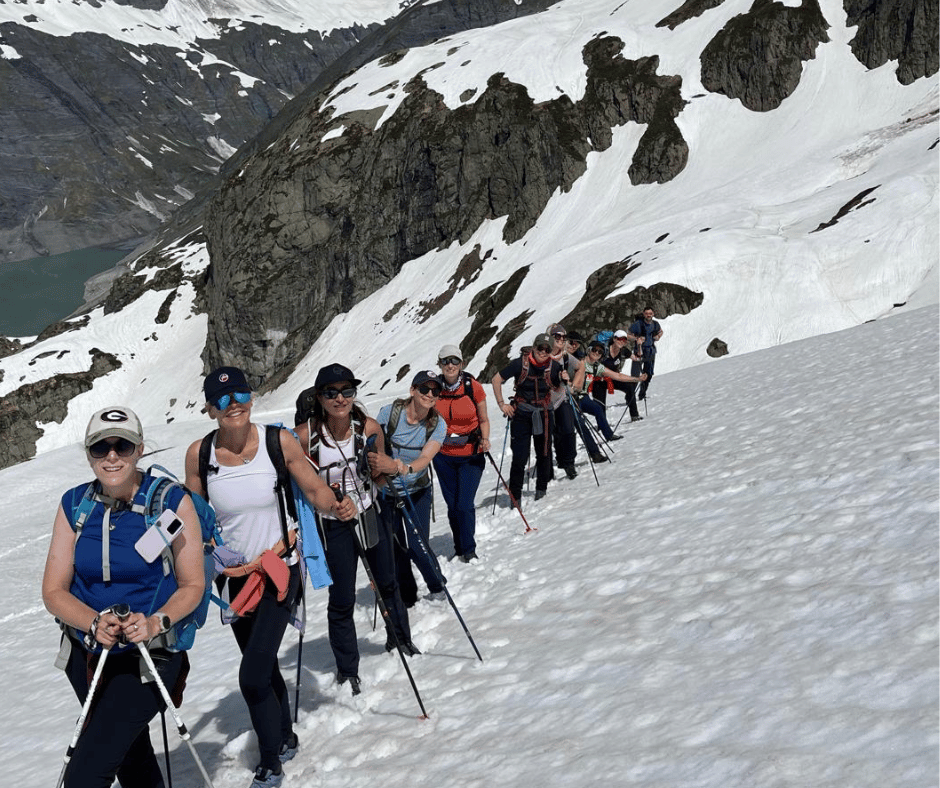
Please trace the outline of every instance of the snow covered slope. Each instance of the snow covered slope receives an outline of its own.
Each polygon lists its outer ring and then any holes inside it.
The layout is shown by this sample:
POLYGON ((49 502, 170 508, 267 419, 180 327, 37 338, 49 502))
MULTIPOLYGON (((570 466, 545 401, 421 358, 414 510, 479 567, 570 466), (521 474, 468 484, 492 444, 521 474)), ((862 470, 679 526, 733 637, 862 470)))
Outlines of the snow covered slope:
MULTIPOLYGON (((622 428, 613 463, 597 466, 599 488, 585 463, 577 480, 554 482, 538 504, 526 492, 523 505, 537 531, 524 536, 520 516, 502 505, 491 515, 495 475, 487 470, 477 499, 479 564, 444 563, 449 588, 485 660, 480 664, 448 606, 421 599, 411 613, 415 641, 426 652, 409 662, 430 718, 423 720, 397 658, 384 652, 384 633, 371 631, 372 601, 361 572, 356 620, 362 649, 363 694, 356 699, 336 683, 326 632, 326 593, 308 591, 308 629, 303 648, 298 757, 286 767, 285 788, 351 788, 365 785, 468 788, 495 786, 693 788, 886 788, 924 788, 938 785, 938 308, 933 306, 849 329, 662 375, 651 386, 648 419, 622 428)), ((63 675, 52 668, 59 633, 40 601, 40 581, 55 507, 63 490, 90 477, 80 448, 70 445, 0 473, 5 515, 0 522, 0 591, 6 701, 0 709, 0 757, 23 786, 53 785, 79 709, 63 675)), ((217 788, 245 788, 258 754, 237 685, 237 650, 231 637, 213 618, 199 635, 181 714, 217 788)), ((205 419, 145 428, 153 459, 180 471, 185 447, 211 427, 205 419)), ((170 726, 174 785, 198 786, 198 772, 170 726)), ((452 547, 440 507, 430 544, 445 559, 452 547)), ((281 654, 292 692, 298 650, 296 636, 288 634, 281 654)), ((496 458, 501 453, 501 424, 490 396, 496 458)), ((142 409, 163 405, 141 387, 133 400, 142 409)), ((291 415, 284 410, 254 414, 260 420, 291 415)))

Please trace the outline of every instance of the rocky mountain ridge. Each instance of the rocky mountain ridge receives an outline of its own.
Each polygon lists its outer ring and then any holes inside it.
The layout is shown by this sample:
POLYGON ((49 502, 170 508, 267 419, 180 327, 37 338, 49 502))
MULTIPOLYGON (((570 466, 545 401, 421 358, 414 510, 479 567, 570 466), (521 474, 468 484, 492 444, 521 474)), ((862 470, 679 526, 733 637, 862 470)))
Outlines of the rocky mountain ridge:
MULTIPOLYGON (((790 161, 748 160, 768 140, 787 141, 778 129, 832 123, 801 87, 812 78, 814 91, 827 92, 827 71, 856 51, 838 2, 688 2, 666 17, 660 8, 634 23, 613 0, 581 1, 567 28, 555 21, 575 6, 569 2, 537 4, 484 3, 507 23, 474 36, 480 4, 453 1, 408 7, 389 27, 374 30, 322 72, 259 133, 221 166, 221 182, 176 211, 144 254, 134 259, 95 311, 53 327, 28 348, 13 348, 0 367, 0 427, 18 448, 0 463, 18 461, 49 441, 51 424, 62 421, 61 440, 75 433, 80 407, 62 407, 74 398, 130 396, 142 377, 153 383, 146 359, 166 359, 175 332, 188 331, 186 381, 151 418, 173 420, 199 410, 198 372, 222 362, 243 365, 261 390, 277 399, 338 341, 369 370, 379 391, 421 362, 389 336, 407 327, 442 331, 473 358, 472 371, 486 375, 505 360, 524 334, 556 318, 587 333, 621 323, 648 302, 669 319, 674 358, 688 364, 807 334, 776 333, 777 322, 790 326, 793 307, 773 301, 773 290, 787 268, 801 272, 814 293, 827 293, 825 326, 874 317, 907 300, 936 262, 936 240, 918 234, 936 204, 935 141, 919 142, 936 124, 936 92, 903 87, 901 69, 876 75, 880 92, 840 132, 833 147, 804 153, 819 161, 819 174, 798 181, 787 173, 802 168, 799 150, 790 161), (514 60, 476 54, 499 39, 553 52, 554 90, 513 77, 514 60), (728 297, 743 278, 755 278, 748 299, 767 304, 768 335, 746 336, 735 325, 728 297), (131 351, 107 338, 96 326, 117 324, 124 314, 140 324, 131 351), (858 293, 833 278, 848 253, 872 267, 873 277, 858 276, 858 293), (927 257, 922 267, 888 283, 880 277, 909 257, 911 243, 927 257), (735 256, 743 233, 761 239, 756 274, 735 256), (713 143, 741 127, 752 128, 746 145, 734 153, 713 143), (696 49, 666 47, 668 31, 696 31, 696 49), (913 227, 890 217, 889 205, 909 200, 913 227), (431 34, 444 17, 466 34, 431 34), (920 163, 896 164, 892 144, 920 163)), ((936 74, 936 54, 922 28, 937 23, 925 3, 888 3, 907 20, 901 52, 920 51, 907 59, 936 74)), ((873 39, 887 52, 899 32, 892 28, 873 39)))

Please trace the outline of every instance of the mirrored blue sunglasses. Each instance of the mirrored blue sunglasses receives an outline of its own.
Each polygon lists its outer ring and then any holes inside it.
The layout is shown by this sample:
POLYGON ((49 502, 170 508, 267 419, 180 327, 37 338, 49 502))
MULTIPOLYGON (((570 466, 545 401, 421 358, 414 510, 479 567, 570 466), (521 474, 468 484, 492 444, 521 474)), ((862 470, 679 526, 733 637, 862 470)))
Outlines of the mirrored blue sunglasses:
POLYGON ((215 401, 214 405, 218 410, 223 411, 227 409, 233 400, 240 404, 246 404, 252 400, 252 394, 250 391, 237 391, 229 394, 225 394, 221 396, 215 401))

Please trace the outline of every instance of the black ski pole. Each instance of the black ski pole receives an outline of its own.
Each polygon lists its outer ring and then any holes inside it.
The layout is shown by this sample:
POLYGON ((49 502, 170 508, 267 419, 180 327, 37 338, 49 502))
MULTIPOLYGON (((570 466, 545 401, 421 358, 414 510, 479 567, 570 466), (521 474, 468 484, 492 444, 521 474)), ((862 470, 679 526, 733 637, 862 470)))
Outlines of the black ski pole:
MULTIPOLYGON (((507 440, 510 428, 510 419, 504 415, 506 419, 506 431, 505 431, 500 463, 496 473, 502 481, 501 469, 505 455, 507 440)), ((498 482, 494 490, 493 516, 495 515, 497 502, 498 488, 498 482)), ((496 468, 495 461, 494 464, 494 468, 496 468)), ((510 497, 512 500, 512 496, 510 492, 510 497)))
POLYGON ((407 490, 401 490, 404 496, 403 500, 393 481, 389 479, 389 487, 397 501, 407 504, 402 509, 404 517, 416 539, 419 546, 425 554, 434 570, 449 603, 453 610, 478 658, 484 661, 448 589, 436 557, 421 532, 417 525, 417 513, 408 493, 407 490), (411 512, 407 511, 410 505, 411 512))
POLYGON ((570 388, 566 384, 565 389, 569 405, 572 410, 572 417, 574 421, 575 431, 581 441, 588 456, 589 461, 597 486, 600 486, 595 467, 594 462, 583 435, 580 428, 570 388))
POLYGON ((161 709, 161 723, 164 749, 168 788, 173 788, 172 774, 169 753, 169 746, 167 729, 165 711, 161 709))
POLYGON ((484 454, 490 461, 494 468, 497 474, 499 482, 502 483, 508 494, 512 504, 520 514, 525 525, 525 534, 539 529, 530 526, 525 517, 518 502, 513 494, 501 473, 501 469, 497 467, 494 459, 489 451, 484 454))
MULTIPOLYGON (((369 582, 375 594, 377 604, 385 624, 388 637, 394 643, 422 713, 421 719, 427 719, 428 715, 402 649, 401 644, 396 632, 389 612, 376 582, 364 548, 356 530, 355 523, 351 525, 355 551, 360 559, 366 572, 369 582)), ((331 488, 338 502, 343 498, 339 483, 333 483, 331 488)), ((356 517, 361 526, 361 514, 356 517)))
POLYGON ((592 424, 588 420, 582 408, 578 399, 574 397, 572 404, 580 418, 581 427, 586 427, 597 442, 599 450, 612 462, 610 455, 615 453, 606 438, 600 433, 599 429, 592 424))
POLYGON ((624 410, 619 419, 613 430, 615 434, 619 426, 629 409, 629 404, 627 404, 624 409, 624 410))

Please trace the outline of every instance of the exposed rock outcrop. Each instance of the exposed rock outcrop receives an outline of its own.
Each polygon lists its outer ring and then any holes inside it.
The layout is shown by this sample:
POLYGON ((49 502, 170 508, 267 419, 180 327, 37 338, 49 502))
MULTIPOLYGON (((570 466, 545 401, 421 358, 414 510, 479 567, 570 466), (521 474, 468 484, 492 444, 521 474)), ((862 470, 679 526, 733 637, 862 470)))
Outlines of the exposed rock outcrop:
POLYGON ((212 263, 207 297, 210 325, 204 358, 208 366, 227 362, 241 366, 262 390, 282 380, 332 318, 388 282, 407 261, 455 241, 465 242, 484 220, 506 216, 504 239, 508 244, 521 238, 534 225, 554 191, 567 190, 584 171, 586 154, 611 145, 611 128, 629 122, 648 124, 629 173, 632 180, 643 183, 668 180, 684 168, 688 150, 673 120, 684 105, 679 77, 657 75, 658 57, 625 60, 620 39, 605 37, 590 42, 583 50, 588 79, 584 97, 576 103, 566 96, 542 103, 533 102, 525 88, 496 73, 475 101, 451 111, 419 75, 406 86, 407 95, 392 116, 375 130, 376 112, 333 118, 318 110, 327 94, 316 97, 274 144, 251 159, 223 185, 208 211, 205 230, 212 263), (344 133, 321 142, 330 130, 342 127, 344 133))
POLYGON ((708 90, 739 99, 747 109, 764 112, 777 108, 799 85, 804 61, 814 58, 817 45, 829 41, 827 23, 816 0, 803 0, 801 7, 789 7, 773 0, 756 0, 748 12, 732 18, 706 46, 700 57, 702 85, 708 90))
POLYGON ((0 469, 29 459, 35 455, 36 442, 44 433, 38 424, 51 422, 62 423, 66 415, 69 401, 80 393, 90 390, 95 379, 121 367, 117 357, 93 348, 89 353, 92 357, 90 369, 86 372, 60 375, 34 383, 23 385, 0 399, 0 433, 4 438, 0 443, 0 469))
POLYGON ((671 31, 684 22, 696 17, 711 9, 719 6, 725 2, 725 0, 687 0, 680 7, 665 17, 656 24, 657 27, 668 27, 671 31))
POLYGON ((938 72, 938 47, 940 43, 940 6, 933 0, 843 0, 849 26, 857 26, 856 36, 849 42, 853 53, 867 68, 876 68, 891 60, 898 60, 897 79, 902 84, 909 84, 919 78, 932 76, 938 72))

